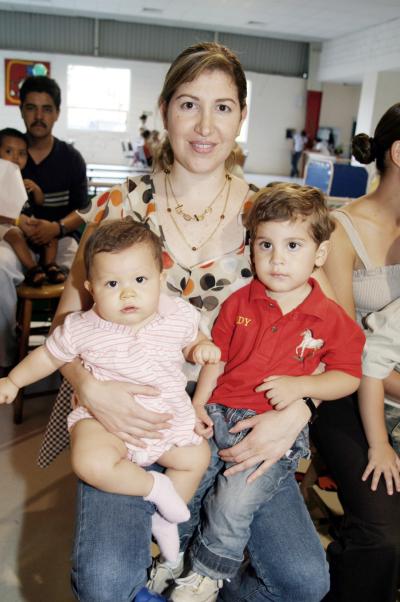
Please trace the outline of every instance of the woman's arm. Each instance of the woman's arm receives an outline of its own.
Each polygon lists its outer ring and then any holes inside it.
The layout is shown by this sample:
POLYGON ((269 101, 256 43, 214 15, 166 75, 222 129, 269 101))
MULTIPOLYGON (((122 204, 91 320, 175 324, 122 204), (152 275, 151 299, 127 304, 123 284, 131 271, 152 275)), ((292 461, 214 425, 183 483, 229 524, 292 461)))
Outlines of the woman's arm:
POLYGON ((397 491, 400 492, 400 460, 389 442, 384 415, 384 390, 383 381, 372 377, 364 376, 362 379, 358 394, 358 401, 360 413, 366 437, 367 437, 369 447, 368 456, 368 463, 361 480, 366 481, 372 473, 371 490, 376 491, 380 477, 383 476, 386 483, 387 493, 393 495, 393 482, 397 491))
MULTIPOLYGON (((355 310, 353 294, 353 272, 356 259, 356 254, 352 244, 341 224, 336 221, 336 227, 331 237, 328 256, 323 268, 325 274, 334 294, 333 298, 341 305, 351 318, 355 319, 355 310)), ((323 291, 330 297, 329 290, 326 291, 322 284, 323 291)))
POLYGON ((86 310, 90 308, 92 304, 92 298, 85 288, 83 283, 86 279, 86 272, 83 258, 86 241, 96 228, 96 225, 90 224, 85 229, 67 279, 65 283, 64 290, 59 302, 52 324, 51 331, 56 327, 64 322, 66 315, 74 311, 86 310))
POLYGON ((384 385, 385 393, 391 397, 396 399, 400 404, 400 373, 395 370, 393 370, 389 376, 383 381, 384 385))

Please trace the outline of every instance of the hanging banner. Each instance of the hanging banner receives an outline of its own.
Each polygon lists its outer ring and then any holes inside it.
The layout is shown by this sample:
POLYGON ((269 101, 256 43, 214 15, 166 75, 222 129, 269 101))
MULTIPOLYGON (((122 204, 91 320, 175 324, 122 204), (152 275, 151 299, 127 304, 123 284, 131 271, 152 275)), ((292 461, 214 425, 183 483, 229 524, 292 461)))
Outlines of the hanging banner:
POLYGON ((38 60, 8 59, 4 59, 5 77, 5 105, 20 105, 19 96, 19 90, 26 78, 32 75, 45 75, 50 76, 50 62, 38 60))

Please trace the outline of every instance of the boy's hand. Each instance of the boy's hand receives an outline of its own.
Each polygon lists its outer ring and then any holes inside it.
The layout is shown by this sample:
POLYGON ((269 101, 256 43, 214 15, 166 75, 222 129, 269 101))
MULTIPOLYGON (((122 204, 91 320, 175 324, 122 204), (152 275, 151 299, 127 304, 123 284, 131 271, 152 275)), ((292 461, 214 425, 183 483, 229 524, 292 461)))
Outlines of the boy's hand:
POLYGON ((303 395, 300 389, 300 381, 301 377, 281 376, 270 376, 264 380, 262 384, 256 387, 255 391, 258 392, 265 391, 270 404, 277 410, 282 410, 295 401, 303 397, 303 395))
POLYGON ((197 434, 207 439, 211 438, 213 434, 213 423, 207 412, 203 406, 199 406, 193 405, 194 411, 195 409, 196 419, 195 427, 194 429, 197 434))
POLYGON ((379 480, 382 475, 385 480, 388 495, 393 495, 393 482, 397 492, 400 492, 400 459, 397 455, 394 450, 388 442, 382 442, 369 448, 368 455, 369 462, 362 476, 362 480, 365 482, 372 473, 371 489, 373 492, 377 490, 379 480))
POLYGON ((8 377, 0 378, 0 404, 11 404, 17 396, 19 389, 8 377))
POLYGON ((23 179, 24 184, 27 191, 28 193, 33 192, 36 190, 41 190, 39 187, 33 180, 24 178, 26 179, 23 179))
POLYGON ((219 348, 211 341, 207 340, 201 342, 196 345, 192 352, 192 357, 194 362, 201 365, 208 364, 215 364, 219 362, 221 356, 221 352, 219 348))

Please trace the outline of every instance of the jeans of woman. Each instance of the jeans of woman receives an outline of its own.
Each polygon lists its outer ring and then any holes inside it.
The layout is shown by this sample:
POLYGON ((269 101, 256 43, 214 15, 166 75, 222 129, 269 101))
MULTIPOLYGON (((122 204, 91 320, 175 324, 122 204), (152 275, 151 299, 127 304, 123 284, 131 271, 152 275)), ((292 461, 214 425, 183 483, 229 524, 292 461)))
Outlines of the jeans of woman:
POLYGON ((319 416, 312 426, 310 433, 313 441, 337 483, 339 497, 344 509, 344 518, 340 531, 338 540, 328 546, 328 556, 331 578, 331 589, 325 600, 331 602, 395 602, 399 576, 400 562, 400 492, 388 496, 383 478, 380 479, 377 491, 371 491, 371 476, 365 483, 360 479, 368 463, 368 444, 365 437, 357 407, 356 397, 326 402, 319 406, 319 416))
MULTIPOLYGON (((252 566, 238 572, 234 579, 225 582, 220 594, 219 601, 229 602, 319 602, 329 589, 329 578, 325 555, 293 476, 294 466, 289 462, 287 468, 287 476, 254 515, 247 547, 252 566)), ((77 521, 73 556, 72 585, 76 598, 82 602, 132 602, 136 594, 146 582, 147 570, 151 562, 150 548, 151 538, 151 517, 155 507, 141 498, 105 493, 79 481, 77 505, 77 521)), ((209 470, 190 505, 191 519, 181 526, 182 546, 186 546, 198 524, 201 503, 216 475, 209 470)))

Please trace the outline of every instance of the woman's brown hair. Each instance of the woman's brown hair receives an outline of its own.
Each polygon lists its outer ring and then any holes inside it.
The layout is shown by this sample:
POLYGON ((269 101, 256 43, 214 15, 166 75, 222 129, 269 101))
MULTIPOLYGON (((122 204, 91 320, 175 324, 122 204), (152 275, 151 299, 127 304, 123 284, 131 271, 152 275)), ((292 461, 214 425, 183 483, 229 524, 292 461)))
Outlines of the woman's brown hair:
MULTIPOLYGON (((201 42, 186 48, 172 63, 166 75, 163 88, 159 98, 159 105, 164 112, 167 110, 170 100, 180 85, 194 80, 205 71, 220 70, 231 77, 237 89, 239 104, 241 111, 246 107, 247 83, 241 63, 234 53, 223 45, 213 42, 201 42)), ((166 135, 155 157, 155 165, 161 169, 167 169, 173 164, 174 158, 173 151, 167 135, 166 135)))

